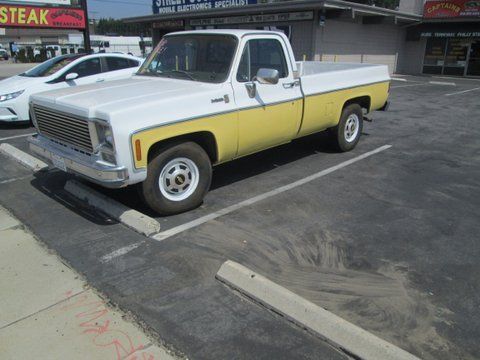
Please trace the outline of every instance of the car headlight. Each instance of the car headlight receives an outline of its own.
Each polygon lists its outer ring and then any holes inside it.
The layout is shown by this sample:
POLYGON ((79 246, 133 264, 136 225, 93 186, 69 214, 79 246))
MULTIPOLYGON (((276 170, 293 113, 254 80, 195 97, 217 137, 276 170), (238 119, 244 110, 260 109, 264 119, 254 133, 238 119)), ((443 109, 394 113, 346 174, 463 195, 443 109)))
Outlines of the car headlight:
POLYGON ((0 102, 6 101, 9 100, 16 98, 22 94, 25 90, 21 90, 16 92, 2 95, 0 95, 0 102))

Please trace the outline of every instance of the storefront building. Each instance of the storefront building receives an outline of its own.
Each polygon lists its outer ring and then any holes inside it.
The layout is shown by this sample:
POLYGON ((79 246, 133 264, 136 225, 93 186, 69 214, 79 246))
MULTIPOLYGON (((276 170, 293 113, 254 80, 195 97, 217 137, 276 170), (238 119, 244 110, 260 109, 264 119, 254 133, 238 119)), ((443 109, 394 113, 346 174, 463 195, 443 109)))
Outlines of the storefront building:
POLYGON ((414 49, 413 53, 417 52, 417 58, 422 60, 412 65, 419 72, 427 74, 480 77, 480 1, 472 0, 429 0, 424 4, 422 24, 408 29, 407 34, 407 47, 414 49))
POLYGON ((259 2, 252 0, 154 0, 153 7, 154 14, 147 16, 123 19, 127 22, 146 23, 151 25, 153 42, 157 43, 164 34, 177 30, 227 28, 278 30, 285 33, 290 39, 297 60, 313 60, 376 63, 387 64, 391 73, 403 71, 405 59, 402 55, 404 48, 407 27, 420 23, 422 16, 409 10, 403 11, 401 2, 399 11, 339 0, 304 0, 259 2))

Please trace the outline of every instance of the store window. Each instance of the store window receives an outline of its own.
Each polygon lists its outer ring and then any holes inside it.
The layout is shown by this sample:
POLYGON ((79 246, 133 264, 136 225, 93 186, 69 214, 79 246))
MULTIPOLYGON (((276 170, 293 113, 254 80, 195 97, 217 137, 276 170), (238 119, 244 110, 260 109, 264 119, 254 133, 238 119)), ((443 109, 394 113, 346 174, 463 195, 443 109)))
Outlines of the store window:
POLYGON ((425 54, 424 61, 423 73, 428 74, 442 74, 443 64, 444 66, 446 46, 447 39, 443 38, 429 38, 427 41, 425 54))

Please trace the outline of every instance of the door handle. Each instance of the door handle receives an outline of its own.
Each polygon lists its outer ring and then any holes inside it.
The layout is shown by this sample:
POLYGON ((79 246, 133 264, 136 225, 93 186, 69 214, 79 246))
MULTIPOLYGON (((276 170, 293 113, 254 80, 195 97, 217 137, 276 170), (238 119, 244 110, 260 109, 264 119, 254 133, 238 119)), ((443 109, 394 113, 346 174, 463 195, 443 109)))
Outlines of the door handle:
POLYGON ((102 78, 99 79, 97 79, 96 82, 103 82, 106 80, 102 78))
POLYGON ((293 82, 287 83, 283 83, 283 87, 286 89, 292 88, 296 86, 300 85, 300 81, 298 80, 294 80, 293 82))

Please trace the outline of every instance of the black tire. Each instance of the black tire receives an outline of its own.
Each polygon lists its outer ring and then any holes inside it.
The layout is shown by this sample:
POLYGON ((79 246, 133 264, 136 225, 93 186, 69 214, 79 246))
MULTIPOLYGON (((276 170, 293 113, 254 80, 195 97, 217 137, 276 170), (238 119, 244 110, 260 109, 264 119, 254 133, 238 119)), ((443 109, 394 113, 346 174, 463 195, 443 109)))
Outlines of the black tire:
POLYGON ((212 168, 210 158, 201 146, 193 142, 183 142, 185 143, 170 144, 158 150, 149 162, 147 170, 147 178, 140 186, 141 196, 148 206, 161 215, 173 215, 193 209, 201 205, 204 197, 208 191, 211 183, 212 173, 212 168), (162 184, 173 184, 174 187, 171 192, 166 186, 162 186, 163 194, 160 185, 162 172, 167 165, 171 171, 165 171, 165 176, 162 177, 162 184), (198 182, 195 188, 194 184, 185 185, 185 189, 177 189, 188 181, 192 181, 195 172, 198 174, 198 182), (170 179, 176 171, 172 166, 176 165, 178 170, 184 172, 174 176, 173 183, 170 179), (188 195, 188 197, 181 199, 171 199, 183 195, 188 195), (186 159, 190 162, 180 161, 176 161, 180 159, 186 159), (195 165, 197 169, 195 171, 191 163, 195 165), (194 189, 190 195, 187 194, 194 189), (175 189, 178 193, 173 192, 175 189))
POLYGON ((363 128, 363 112, 361 106, 357 104, 351 104, 346 106, 345 106, 342 112, 339 123, 336 127, 330 129, 331 136, 335 147, 338 151, 345 152, 349 151, 355 148, 360 139, 363 128), (357 135, 349 139, 347 138, 345 128, 346 130, 347 122, 351 125, 351 115, 354 119, 355 123, 355 116, 358 122, 356 126, 357 130, 353 132, 357 135))

